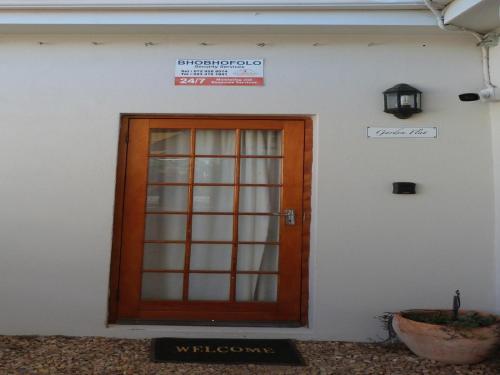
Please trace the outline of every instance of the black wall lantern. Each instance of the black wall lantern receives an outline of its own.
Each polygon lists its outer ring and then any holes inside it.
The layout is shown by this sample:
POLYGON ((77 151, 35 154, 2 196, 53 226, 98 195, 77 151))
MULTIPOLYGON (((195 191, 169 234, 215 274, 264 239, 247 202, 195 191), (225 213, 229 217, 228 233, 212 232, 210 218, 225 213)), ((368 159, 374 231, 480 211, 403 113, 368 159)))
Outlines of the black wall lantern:
POLYGON ((384 112, 393 114, 395 116, 400 119, 406 119, 410 117, 415 113, 422 112, 421 107, 421 91, 407 84, 402 83, 394 86, 384 91, 384 112))

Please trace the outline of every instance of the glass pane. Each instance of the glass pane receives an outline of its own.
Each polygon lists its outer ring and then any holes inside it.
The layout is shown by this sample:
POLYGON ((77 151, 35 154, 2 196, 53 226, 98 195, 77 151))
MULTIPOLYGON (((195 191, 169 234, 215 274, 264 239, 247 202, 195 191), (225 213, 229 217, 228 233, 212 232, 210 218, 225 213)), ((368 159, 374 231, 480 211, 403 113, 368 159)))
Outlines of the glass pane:
POLYGON ((189 277, 189 300, 213 300, 217 301, 224 300, 228 300, 229 298, 230 274, 207 274, 191 273, 189 277))
POLYGON ((415 105, 414 100, 414 96, 412 95, 401 95, 400 97, 400 101, 401 107, 406 108, 410 108, 415 105))
POLYGON ((242 183, 265 184, 277 184, 281 183, 281 159, 252 158, 248 159, 241 159, 240 182, 242 183))
POLYGON ((193 192, 193 211, 218 212, 233 212, 233 199, 234 187, 195 186, 193 192))
POLYGON ((234 183, 234 158, 195 158, 195 182, 200 183, 234 183))
POLYGON ((279 212, 280 208, 280 187, 240 187, 239 206, 239 210, 242 212, 279 212))
POLYGON ((280 216, 249 215, 239 215, 238 235, 239 241, 266 242, 277 242, 279 238, 279 224, 280 216))
POLYGON ((267 271, 278 272, 278 245, 244 245, 240 244, 238 247, 237 270, 240 271, 267 271))
POLYGON ((281 156, 282 134, 282 130, 246 130, 241 132, 241 155, 256 155, 277 156, 281 156))
POLYGON ((275 302, 277 301, 277 275, 272 275, 247 274, 243 275, 237 275, 236 282, 236 301, 252 301, 275 302))
POLYGON ((189 176, 189 158, 159 158, 155 157, 149 159, 148 182, 188 182, 189 176))
POLYGON ((146 214, 145 240, 186 240, 186 231, 187 215, 153 214, 146 214))
POLYGON ((216 244, 192 244, 190 260, 190 270, 231 270, 231 261, 232 245, 216 244))
POLYGON ((397 94, 393 93, 395 94, 387 94, 386 96, 387 104, 387 108, 389 109, 393 109, 398 108, 398 103, 397 98, 398 100, 397 94))
POLYGON ((184 268, 184 264, 185 244, 155 244, 147 243, 144 247, 143 269, 170 270, 180 270, 184 268))
POLYGON ((154 185, 148 187, 147 196, 147 211, 187 211, 188 201, 188 188, 185 186, 162 186, 154 185))
POLYGON ((195 241, 231 241, 233 232, 233 215, 193 215, 192 220, 192 239, 195 241))
POLYGON ((181 300, 183 292, 183 273, 148 273, 143 273, 142 282, 142 293, 141 295, 142 299, 157 300, 181 300))
POLYGON ((190 154, 190 130, 184 129, 152 129, 150 133, 150 153, 173 154, 190 154))
POLYGON ((201 155, 235 155, 235 130, 196 130, 196 154, 201 155))

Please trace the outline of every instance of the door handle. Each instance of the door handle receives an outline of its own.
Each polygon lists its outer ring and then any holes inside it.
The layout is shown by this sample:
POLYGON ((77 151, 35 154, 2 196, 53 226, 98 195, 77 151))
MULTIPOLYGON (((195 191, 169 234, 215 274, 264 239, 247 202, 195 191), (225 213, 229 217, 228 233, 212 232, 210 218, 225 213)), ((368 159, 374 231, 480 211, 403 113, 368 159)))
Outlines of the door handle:
POLYGON ((281 213, 282 212, 278 212, 272 213, 272 215, 277 216, 284 216, 285 218, 285 223, 288 225, 295 225, 296 221, 296 217, 295 210, 293 209, 286 209, 281 213))

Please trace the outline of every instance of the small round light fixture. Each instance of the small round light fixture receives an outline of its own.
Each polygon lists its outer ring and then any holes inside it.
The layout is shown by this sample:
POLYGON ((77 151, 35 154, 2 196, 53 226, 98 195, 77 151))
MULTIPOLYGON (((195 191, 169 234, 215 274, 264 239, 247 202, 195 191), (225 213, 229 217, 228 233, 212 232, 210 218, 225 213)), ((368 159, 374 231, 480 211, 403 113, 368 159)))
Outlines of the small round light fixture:
POLYGON ((406 119, 412 116, 413 114, 422 112, 421 107, 421 91, 407 84, 401 83, 403 84, 398 84, 384 91, 384 112, 392 114, 400 119, 406 119))

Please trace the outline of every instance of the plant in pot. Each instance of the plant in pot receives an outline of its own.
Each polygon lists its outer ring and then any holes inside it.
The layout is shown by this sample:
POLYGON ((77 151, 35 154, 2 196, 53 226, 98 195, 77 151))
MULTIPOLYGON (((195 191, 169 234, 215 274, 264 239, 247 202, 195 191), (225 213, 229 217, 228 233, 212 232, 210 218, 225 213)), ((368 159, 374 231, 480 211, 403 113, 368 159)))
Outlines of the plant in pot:
POLYGON ((408 310, 390 314, 388 330, 393 329, 399 339, 414 353, 422 357, 450 364, 468 364, 477 363, 484 360, 496 350, 500 342, 500 319, 494 315, 478 311, 460 310, 460 293, 458 289, 453 299, 453 310, 436 310, 422 309, 408 310))

